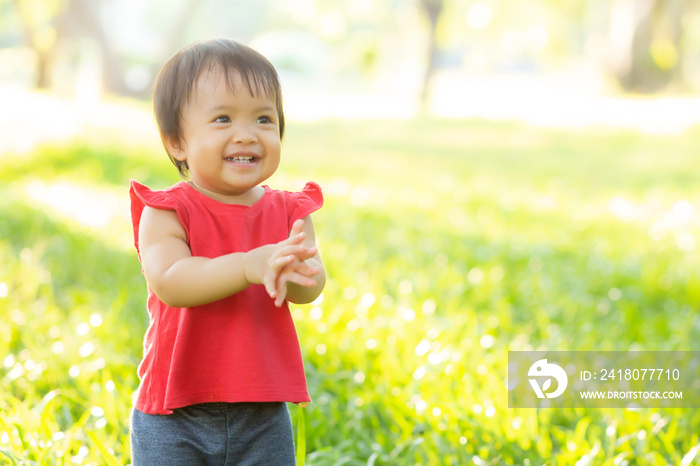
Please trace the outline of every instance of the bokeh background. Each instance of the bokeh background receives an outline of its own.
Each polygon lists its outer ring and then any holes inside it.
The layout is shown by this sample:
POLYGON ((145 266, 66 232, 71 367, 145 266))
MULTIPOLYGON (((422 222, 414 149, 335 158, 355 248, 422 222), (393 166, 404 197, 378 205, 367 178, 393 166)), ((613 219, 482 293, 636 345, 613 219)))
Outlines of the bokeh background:
POLYGON ((147 318, 144 282, 132 243, 127 190, 130 177, 162 189, 179 180, 162 149, 150 110, 151 85, 161 65, 176 51, 195 40, 223 36, 236 38, 266 54, 282 76, 288 125, 281 168, 268 183, 277 188, 298 189, 312 179, 324 187, 326 205, 313 219, 330 280, 321 298, 311 305, 293 307, 314 402, 305 408, 291 406, 300 462, 317 465, 358 464, 477 464, 619 465, 700 464, 700 413, 692 409, 510 409, 507 405, 507 350, 700 350, 698 251, 700 244, 700 4, 693 0, 265 0, 255 2, 128 0, 0 0, 0 464, 129 464, 128 419, 147 318))

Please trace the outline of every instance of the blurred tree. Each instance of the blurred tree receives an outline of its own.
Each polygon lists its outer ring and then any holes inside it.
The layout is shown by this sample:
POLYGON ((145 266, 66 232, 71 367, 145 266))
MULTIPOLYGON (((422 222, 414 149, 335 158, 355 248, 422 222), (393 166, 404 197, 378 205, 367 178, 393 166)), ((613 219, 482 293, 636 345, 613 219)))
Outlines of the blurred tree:
MULTIPOLYGON (((152 57, 146 65, 152 83, 166 60, 167 60, 183 46, 183 39, 186 41, 187 32, 191 29, 194 14, 197 10, 197 6, 201 4, 201 0, 182 0, 181 6, 177 7, 174 15, 170 23, 164 25, 164 30, 159 33, 160 43, 156 56, 152 57)), ((136 89, 129 87, 127 93, 136 97, 145 98, 149 96, 151 91, 151 85, 146 85, 140 89, 136 89)), ((162 12, 160 12, 159 16, 162 16, 162 12)))
POLYGON ((61 20, 61 27, 60 32, 65 36, 70 32, 93 40, 98 46, 101 57, 102 77, 104 90, 120 94, 128 94, 129 90, 124 82, 123 63, 122 57, 115 50, 114 45, 105 32, 100 22, 99 9, 103 0, 69 0, 69 6, 64 10, 61 20))
MULTIPOLYGON (((627 92, 658 92, 669 84, 682 84, 684 64, 696 56, 689 49, 700 44, 700 36, 684 21, 685 13, 700 6, 699 0, 379 0, 268 0, 244 3, 221 0, 150 0, 142 3, 107 0, 0 0, 0 4, 14 19, 11 41, 21 40, 34 51, 36 67, 35 86, 50 87, 53 67, 59 60, 71 70, 88 55, 96 57, 95 65, 101 72, 104 91, 145 97, 150 88, 149 83, 164 59, 186 43, 199 38, 226 35, 249 40, 263 32, 283 34, 296 29, 333 50, 323 68, 337 81, 366 84, 373 79, 386 79, 387 71, 401 70, 406 89, 417 90, 421 108, 427 109, 434 78, 440 66, 489 72, 509 72, 513 70, 539 72, 558 60, 583 55, 595 35, 599 60, 627 92), (144 15, 137 20, 128 14, 136 9, 144 15), (412 50, 424 50, 417 58, 412 50), (124 35, 133 27, 136 34, 124 35), (118 19, 109 16, 118 11, 118 19)), ((303 57, 305 49, 295 51, 303 57)))
POLYGON ((660 91, 670 83, 682 84, 683 78, 682 72, 683 60, 683 26, 682 15, 690 6, 690 0, 612 0, 610 7, 610 28, 609 32, 612 57, 611 70, 625 91, 649 93, 660 91))
POLYGON ((87 36, 98 44, 102 60, 105 89, 121 93, 125 91, 121 70, 121 61, 119 55, 115 53, 113 46, 100 24, 99 15, 100 0, 15 0, 14 2, 22 24, 24 42, 36 53, 36 73, 35 88, 48 88, 52 86, 51 78, 54 61, 58 60, 61 43, 72 39, 74 44, 87 36))
POLYGON ((680 87, 686 85, 683 67, 692 55, 686 48, 697 48, 699 43, 686 40, 687 13, 700 7, 699 0, 502 0, 498 2, 447 0, 420 0, 416 2, 428 23, 428 55, 421 96, 424 108, 429 97, 430 82, 437 71, 440 50, 436 34, 447 34, 449 40, 460 44, 461 53, 482 54, 484 63, 507 69, 518 63, 525 63, 525 55, 529 53, 530 69, 535 69, 549 58, 566 58, 584 55, 590 37, 598 34, 607 35, 607 71, 625 92, 653 93, 662 91, 670 85, 680 87), (537 51, 528 50, 526 40, 533 39, 533 32, 544 31, 546 48, 540 46, 537 51), (481 19, 484 23, 475 29, 474 23, 481 19), (509 43, 516 52, 505 50, 509 43), (471 13, 487 14, 482 18, 471 13))
MULTIPOLYGON (((75 65, 83 52, 82 43, 91 42, 98 51, 102 78, 102 87, 104 91, 124 95, 141 96, 149 90, 134 90, 127 85, 125 78, 125 65, 126 57, 118 50, 117 45, 102 23, 101 10, 105 4, 105 0, 12 0, 21 23, 22 37, 27 47, 33 50, 36 57, 36 75, 34 87, 46 89, 52 86, 52 72, 57 61, 64 60, 75 65)), ((197 0, 185 0, 162 39, 166 50, 175 48, 191 20, 193 11, 198 3, 197 0)), ((150 64, 154 76, 161 63, 154 62, 150 64)))
POLYGON ((438 25, 440 20, 441 15, 445 8, 445 0, 420 0, 420 6, 428 21, 428 42, 427 47, 428 53, 426 59, 426 67, 422 82, 420 96, 420 106, 423 112, 426 112, 430 97, 430 87, 437 69, 437 62, 439 51, 437 40, 438 25))
POLYGON ((27 46, 34 50, 36 57, 36 71, 35 88, 50 88, 52 58, 54 57, 59 35, 57 29, 56 20, 66 7, 66 0, 13 0, 22 26, 22 34, 27 46))

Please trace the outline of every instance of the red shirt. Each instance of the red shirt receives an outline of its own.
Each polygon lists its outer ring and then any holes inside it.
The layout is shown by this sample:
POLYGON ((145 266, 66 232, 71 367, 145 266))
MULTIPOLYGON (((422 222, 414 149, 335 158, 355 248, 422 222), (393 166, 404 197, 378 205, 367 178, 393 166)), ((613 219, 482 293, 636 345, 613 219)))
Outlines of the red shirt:
MULTIPOLYGON (((309 402, 309 398, 298 338, 287 303, 277 309, 262 285, 252 285, 245 290, 210 304, 188 308, 172 308, 161 302, 149 287, 148 292, 148 307, 150 322, 144 341, 144 356, 137 372, 141 380, 135 406, 140 411, 151 414, 169 414, 176 408, 206 402, 309 402)), ((183 181, 165 190, 154 191, 132 179, 130 192, 132 220, 137 252, 140 217, 145 206, 175 211, 187 235, 187 243, 193 256, 214 258, 228 253, 245 252, 263 245, 279 242, 287 238, 293 222, 319 209, 324 204, 320 186, 309 181, 300 193, 274 190, 266 186, 264 196, 251 206, 225 204, 209 198, 183 181)))

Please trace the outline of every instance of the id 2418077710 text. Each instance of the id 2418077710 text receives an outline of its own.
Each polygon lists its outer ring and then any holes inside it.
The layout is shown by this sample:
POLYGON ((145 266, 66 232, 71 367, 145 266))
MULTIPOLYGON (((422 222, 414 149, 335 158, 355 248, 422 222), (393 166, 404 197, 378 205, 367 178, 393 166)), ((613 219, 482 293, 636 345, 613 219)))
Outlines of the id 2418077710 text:
POLYGON ((580 371, 580 380, 586 381, 591 380, 599 380, 603 381, 610 380, 625 380, 629 381, 634 380, 642 380, 659 381, 664 380, 671 381, 680 379, 680 373, 679 369, 650 369, 646 368, 640 369, 607 369, 603 368, 598 372, 584 371, 580 371))

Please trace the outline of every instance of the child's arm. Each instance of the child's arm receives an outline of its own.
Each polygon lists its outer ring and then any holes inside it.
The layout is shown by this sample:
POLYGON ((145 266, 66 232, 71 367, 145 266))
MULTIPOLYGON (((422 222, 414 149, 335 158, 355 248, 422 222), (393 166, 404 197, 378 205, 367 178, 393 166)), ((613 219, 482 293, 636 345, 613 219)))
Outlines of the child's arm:
POLYGON ((303 304, 311 302, 319 296, 325 285, 326 279, 325 270, 315 243, 315 235, 313 223, 309 215, 304 218, 295 222, 290 234, 290 238, 301 232, 305 235, 302 243, 308 247, 306 254, 297 254, 295 260, 282 269, 276 281, 276 291, 271 295, 275 300, 275 305, 280 307, 285 298, 294 303, 303 304))
MULTIPOLYGON (((139 232, 139 246, 144 273, 151 288, 161 301, 172 307, 190 307, 210 303, 227 297, 245 289, 251 284, 265 284, 268 293, 274 292, 274 284, 281 271, 289 264, 314 252, 303 244, 305 233, 301 232, 293 234, 286 241, 257 248, 245 253, 234 253, 214 258, 194 257, 186 243, 186 234, 174 211, 155 209, 146 206, 141 218, 139 232)), ((289 276, 289 281, 305 286, 309 277, 289 276)))

